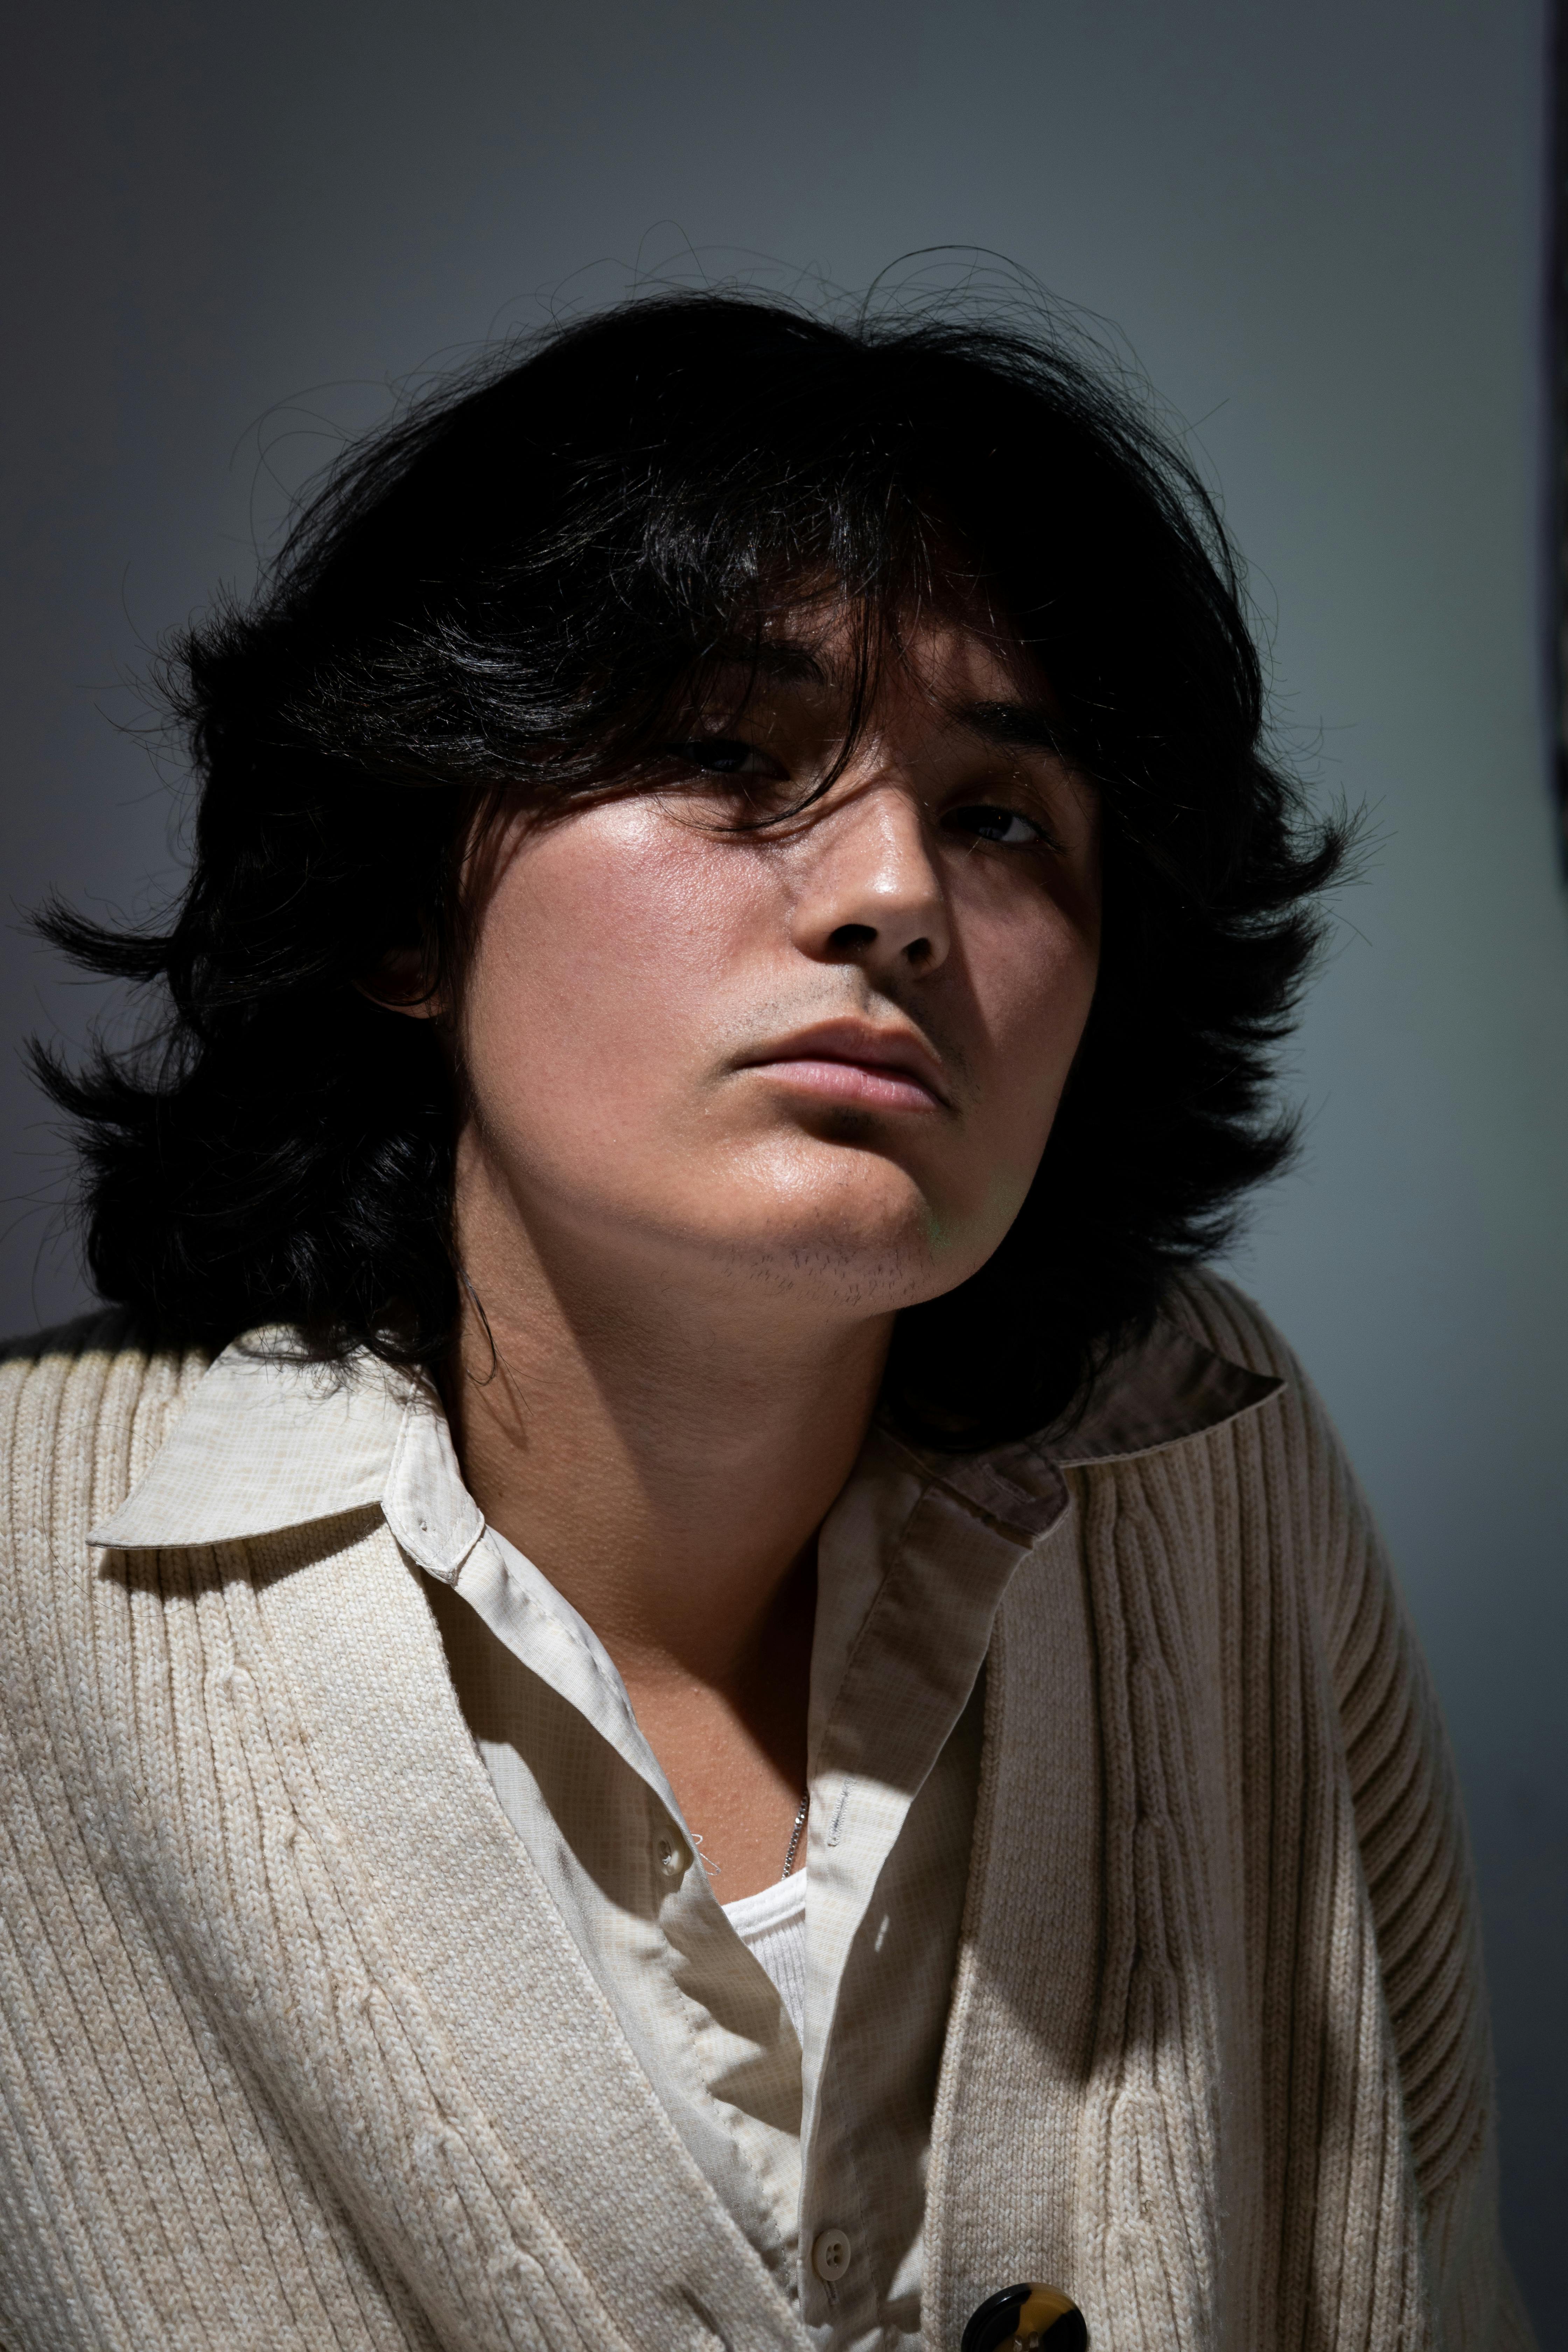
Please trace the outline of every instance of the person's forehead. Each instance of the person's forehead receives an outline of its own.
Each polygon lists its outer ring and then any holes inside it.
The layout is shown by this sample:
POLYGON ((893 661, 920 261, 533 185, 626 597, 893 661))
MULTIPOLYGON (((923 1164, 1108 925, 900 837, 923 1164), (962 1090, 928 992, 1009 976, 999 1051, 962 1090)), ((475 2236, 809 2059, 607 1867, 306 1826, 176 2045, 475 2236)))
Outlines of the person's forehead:
POLYGON ((868 633, 865 613, 848 600, 824 608, 814 599, 798 609, 780 614, 769 624, 747 661, 763 683, 830 688, 851 683, 868 640, 881 677, 891 680, 900 674, 952 670, 995 683, 1020 678, 1029 669, 1028 658, 1003 627, 979 612, 973 616, 937 608, 893 613, 868 633))
POLYGON ((956 618, 934 614, 908 623, 877 646, 874 668, 868 678, 858 671, 859 641, 849 617, 815 627, 784 623, 772 631, 746 662, 734 664, 730 679, 746 706, 788 718, 794 712, 823 723, 835 723, 858 689, 866 693, 862 715, 873 722, 899 704, 923 706, 945 723, 1017 745, 1056 749, 1058 731, 1051 688, 1019 649, 993 633, 956 618))

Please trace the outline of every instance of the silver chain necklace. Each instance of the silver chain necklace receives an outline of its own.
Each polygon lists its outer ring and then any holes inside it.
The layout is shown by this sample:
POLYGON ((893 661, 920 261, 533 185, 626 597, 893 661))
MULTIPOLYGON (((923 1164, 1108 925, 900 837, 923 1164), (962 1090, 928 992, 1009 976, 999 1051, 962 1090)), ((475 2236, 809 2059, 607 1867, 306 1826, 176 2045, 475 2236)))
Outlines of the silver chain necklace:
MULTIPOLYGON (((810 1799, 808 1792, 803 1799, 795 1822, 780 1881, 789 1878, 793 1872, 802 1834, 808 1814, 810 1799)), ((701 1832, 691 1832, 691 1841, 705 1871, 710 1876, 721 1874, 721 1865, 706 1853, 701 1832)))
POLYGON ((781 1874, 781 1879, 787 1879, 793 1871, 801 1837, 807 1817, 810 1799, 808 1790, 802 1801, 795 1822, 783 1870, 781 1874))

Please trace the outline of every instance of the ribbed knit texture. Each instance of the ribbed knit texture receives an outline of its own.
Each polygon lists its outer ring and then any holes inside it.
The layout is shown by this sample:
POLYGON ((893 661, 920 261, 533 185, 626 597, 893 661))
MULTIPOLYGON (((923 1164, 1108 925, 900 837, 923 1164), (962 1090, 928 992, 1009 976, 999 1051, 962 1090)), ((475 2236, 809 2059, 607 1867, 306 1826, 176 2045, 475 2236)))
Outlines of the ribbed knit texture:
MULTIPOLYGON (((6 2352, 784 2352, 805 2342, 789 2310, 683 2153, 556 1927, 536 1908, 442 1686, 439 1641, 377 1513, 206 1551, 93 1555, 85 1540, 150 1462, 204 1365, 128 1348, 109 1320, 43 1341, 0 1370, 0 1454, 11 1464, 0 1689, 0 2344, 6 2352), (437 1806, 472 1826, 467 1885, 396 1883, 377 1867, 291 1641, 321 1644, 333 1593, 371 1631, 397 1705, 429 1710, 437 1806), (521 2002, 495 2051, 450 2000, 423 1906, 440 1896, 477 1954, 476 2002, 521 2002), (502 1897, 517 1904, 515 1938, 493 1932, 502 1897)), ((1026 2275, 1063 2284, 1089 2314, 1095 2352, 1510 2352, 1529 2345, 1495 2239, 1488 2052, 1462 1824, 1432 1698, 1366 1513, 1314 1400, 1261 1317, 1207 1279, 1185 1293, 1188 1328, 1226 1356, 1289 1380, 1287 1392, 1204 1437, 1069 1472, 1074 1512, 1021 1568, 1004 1604, 987 1676, 987 1741, 966 1926, 937 2110, 928 2221, 927 2342, 951 2352, 980 2296, 1026 2275)))
MULTIPOLYGON (((1198 1440, 1071 1473, 1078 1515, 1072 1567, 1100 1706, 1099 1886, 1061 1890, 1097 1910, 1100 1948, 1091 1984, 1053 1986, 1052 1942, 1074 1955, 1088 1945, 1088 1925, 1040 1933, 1040 1908, 1019 1905, 1005 1852, 975 1870, 937 2134, 948 2166, 980 2167, 1002 2200, 973 2249, 960 2221, 929 2298, 953 2331, 1005 2244, 1019 2252, 1016 2273, 1064 2282, 1118 2352, 1406 2352, 1526 2347, 1531 2339, 1498 2245, 1489 2052, 1469 1871, 1454 1778, 1436 1705, 1367 1511, 1315 1396, 1275 1331, 1230 1287, 1206 1278, 1188 1284, 1174 1310, 1188 1330, 1231 1360, 1288 1378, 1280 1397, 1198 1440), (1056 2095, 1047 2120, 1016 2132, 1022 1999, 1056 2095)), ((1031 1780, 1024 1719, 1048 1702, 1057 1649, 1072 1639, 1066 1578, 1051 1601, 1015 1587, 992 1662, 994 1708, 979 1835, 1032 1818, 1048 1832, 1036 1867, 1052 1875, 1048 1825, 1060 1791, 1031 1780)))
POLYGON ((117 1576, 88 1576, 86 1529, 135 1482, 204 1362, 93 1350, 51 1354, 5 1385, 16 1478, 10 1542, 26 1615, 6 1679, 4 1944, 0 1944, 1 2326, 18 2352, 104 2345, 153 2352, 272 2347, 542 2347, 626 2352, 632 2343, 593 2296, 455 2073, 419 1995, 384 1945, 380 1910, 333 1822, 322 1816, 285 1691, 269 1685, 268 1646, 245 1573, 215 1578, 210 1552, 121 1555, 117 1576), (417 2303, 399 2274, 410 2252, 420 2274, 417 2303), (355 2221, 392 2223, 379 2245, 355 2221))

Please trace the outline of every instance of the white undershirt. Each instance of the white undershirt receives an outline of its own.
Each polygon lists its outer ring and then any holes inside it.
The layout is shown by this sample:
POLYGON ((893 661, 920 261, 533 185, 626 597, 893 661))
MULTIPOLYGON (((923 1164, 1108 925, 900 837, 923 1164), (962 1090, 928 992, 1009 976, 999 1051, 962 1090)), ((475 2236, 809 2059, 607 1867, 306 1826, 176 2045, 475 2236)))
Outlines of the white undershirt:
POLYGON ((775 1987, 797 2036, 804 2039, 806 1973, 805 1922, 807 1872, 803 1868, 752 1895, 721 1906, 728 1921, 775 1987))

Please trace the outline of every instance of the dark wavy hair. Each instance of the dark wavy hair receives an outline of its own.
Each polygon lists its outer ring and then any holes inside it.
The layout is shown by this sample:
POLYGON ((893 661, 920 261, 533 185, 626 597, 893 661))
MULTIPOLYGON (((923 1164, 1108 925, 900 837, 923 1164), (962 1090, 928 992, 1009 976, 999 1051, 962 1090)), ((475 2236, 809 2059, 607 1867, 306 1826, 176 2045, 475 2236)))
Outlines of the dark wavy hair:
POLYGON ((1042 1427, 1069 1410, 1106 1353, 1150 1321, 1174 1274, 1225 1242, 1241 1193, 1281 1167, 1292 1137, 1271 1096, 1271 1066, 1318 936, 1312 900, 1343 859, 1345 825, 1315 821, 1265 746, 1266 698, 1233 549, 1194 467, 1107 370, 1057 331, 931 312, 835 320, 732 292, 638 299, 488 359, 345 453, 302 510, 247 607, 228 600, 168 649, 160 674, 199 782, 192 871, 166 929, 111 929, 52 904, 40 927, 81 966, 156 990, 158 1022, 134 1051, 96 1050, 79 1069, 35 1047, 40 1080, 79 1132, 89 1261, 98 1289, 163 1337, 217 1346, 260 1322, 295 1325, 311 1355, 439 1363, 455 1335, 463 1278, 450 1243, 456 1080, 433 1029, 374 1004, 354 985, 395 950, 422 949, 432 987, 461 979, 463 853, 486 812, 521 796, 546 810, 638 774, 716 667, 755 654, 784 607, 834 587, 860 623, 857 712, 897 617, 941 594, 957 560, 1051 687, 1065 753, 1100 787, 1106 887, 1102 968, 1086 1035, 1033 1192, 990 1263, 951 1294, 900 1316, 889 1374, 889 1404, 926 1441, 966 1446, 1042 1427))

